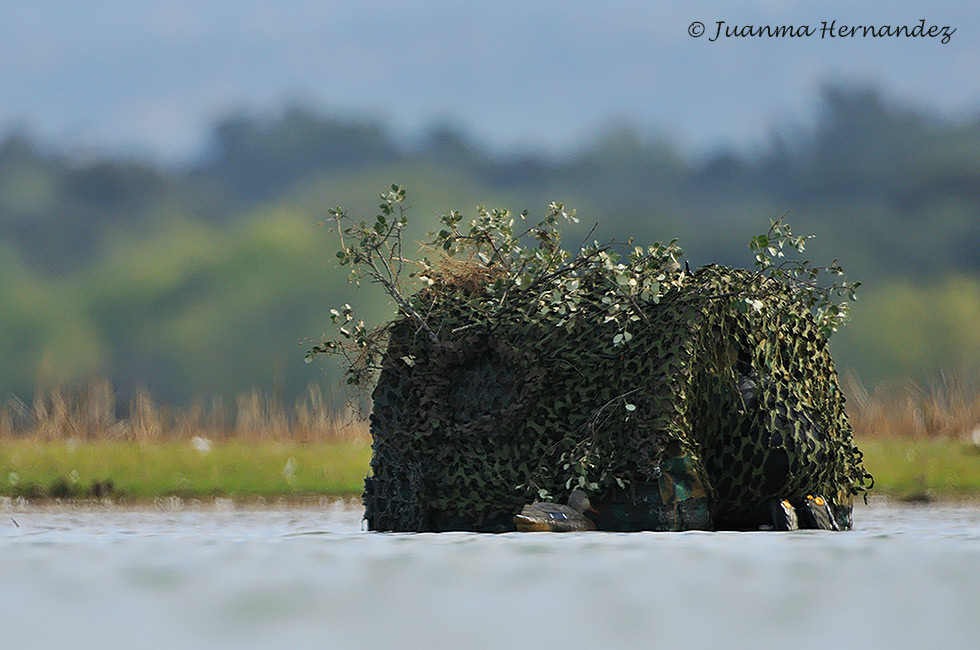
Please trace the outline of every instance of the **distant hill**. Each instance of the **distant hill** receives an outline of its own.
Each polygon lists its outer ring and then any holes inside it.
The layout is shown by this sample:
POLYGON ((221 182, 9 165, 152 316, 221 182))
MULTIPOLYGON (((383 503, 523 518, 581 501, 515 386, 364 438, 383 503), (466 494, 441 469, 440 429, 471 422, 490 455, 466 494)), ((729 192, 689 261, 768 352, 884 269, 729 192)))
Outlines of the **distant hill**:
POLYGON ((331 260, 335 241, 316 223, 337 203, 371 217, 377 192, 395 181, 409 188, 412 240, 422 240, 440 212, 486 204, 540 212, 551 199, 576 207, 583 222, 567 238, 584 237, 595 221, 597 239, 635 237, 639 242, 679 238, 693 267, 710 262, 750 265, 746 241, 787 210, 796 231, 816 233, 810 256, 819 263, 838 257, 851 278, 864 282, 852 325, 834 338, 839 364, 872 382, 903 377, 925 378, 941 369, 965 372, 980 362, 980 281, 980 120, 948 122, 887 101, 875 89, 827 86, 817 125, 750 154, 726 151, 692 161, 668 137, 648 138, 627 124, 612 125, 574 153, 559 157, 531 153, 502 156, 484 152, 466 132, 436 127, 410 147, 397 140, 382 122, 353 122, 298 108, 271 119, 237 115, 215 125, 211 155, 194 165, 174 169, 125 158, 81 159, 39 145, 25 132, 8 133, 0 142, 0 392, 27 395, 38 385, 81 381, 92 375, 109 376, 125 395, 141 382, 163 399, 178 404, 259 387, 293 397, 311 380, 332 381, 338 374, 325 363, 305 367, 300 340, 323 333, 329 308, 344 301, 366 304, 368 315, 380 319, 387 309, 378 292, 353 292, 331 260))

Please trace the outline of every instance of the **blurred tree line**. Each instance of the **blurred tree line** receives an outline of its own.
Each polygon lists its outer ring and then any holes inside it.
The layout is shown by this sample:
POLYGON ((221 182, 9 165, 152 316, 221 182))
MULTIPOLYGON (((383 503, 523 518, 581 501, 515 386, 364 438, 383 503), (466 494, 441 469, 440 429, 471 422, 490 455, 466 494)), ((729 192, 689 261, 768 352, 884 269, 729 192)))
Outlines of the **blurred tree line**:
POLYGON ((458 129, 438 125, 408 146, 378 122, 334 119, 309 109, 293 108, 272 119, 238 115, 217 124, 208 154, 197 163, 174 169, 133 159, 80 157, 40 146, 25 132, 8 133, 0 142, 0 395, 28 396, 38 387, 109 376, 125 397, 143 383, 161 400, 184 405, 195 397, 232 396, 255 386, 290 398, 312 381, 333 382, 340 374, 326 363, 303 365, 304 340, 324 334, 329 307, 355 301, 378 319, 391 311, 379 290, 354 292, 333 260, 334 240, 319 224, 329 206, 342 205, 355 214, 374 215, 377 193, 394 181, 407 187, 412 208, 409 241, 421 241, 441 213, 455 208, 471 214, 478 203, 540 213, 551 199, 576 207, 583 222, 566 240, 584 236, 596 221, 595 239, 634 237, 641 244, 678 237, 693 267, 713 261, 751 267, 746 241, 788 210, 794 230, 818 235, 807 253, 817 263, 838 258, 852 279, 864 282, 851 323, 834 338, 838 364, 870 382, 928 378, 941 370, 971 374, 980 361, 980 119, 953 122, 890 101, 873 87, 827 86, 816 125, 778 134, 756 151, 722 150, 697 160, 682 154, 676 143, 620 123, 588 136, 579 149, 567 155, 490 155, 458 129))

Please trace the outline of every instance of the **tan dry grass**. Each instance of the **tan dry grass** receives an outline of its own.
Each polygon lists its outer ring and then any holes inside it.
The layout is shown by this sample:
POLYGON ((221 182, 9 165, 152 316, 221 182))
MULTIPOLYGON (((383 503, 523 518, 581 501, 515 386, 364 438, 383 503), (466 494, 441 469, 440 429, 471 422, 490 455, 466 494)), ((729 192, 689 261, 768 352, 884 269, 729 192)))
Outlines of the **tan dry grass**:
POLYGON ((333 442, 364 441, 369 439, 368 423, 351 412, 338 412, 331 408, 318 385, 313 384, 290 406, 285 406, 279 399, 254 391, 238 396, 230 412, 222 398, 213 398, 208 406, 198 400, 185 408, 170 408, 157 404, 146 389, 138 388, 123 417, 117 416, 117 397, 109 382, 96 379, 78 391, 58 390, 37 390, 31 405, 13 396, 0 406, 0 439, 32 439, 40 441, 66 440, 159 442, 199 437, 211 439, 298 442, 333 442))
MULTIPOLYGON (((117 397, 109 382, 97 379, 78 391, 38 390, 30 404, 12 397, 0 406, 0 439, 131 441, 153 442, 201 437, 217 440, 240 440, 301 442, 369 441, 368 423, 350 411, 338 412, 329 405, 318 385, 313 384, 288 407, 276 398, 254 391, 237 396, 231 408, 218 396, 207 403, 198 400, 185 408, 171 409, 156 403, 146 389, 138 389, 125 411, 129 417, 117 417, 117 397)), ((858 439, 960 439, 980 443, 980 383, 946 378, 927 388, 913 383, 870 389, 854 377, 845 377, 843 382, 850 421, 858 439)))
POLYGON ((898 438, 903 439, 953 439, 968 440, 980 445, 980 383, 971 380, 944 376, 930 386, 923 386, 912 382, 884 387, 878 387, 871 390, 854 377, 845 378, 843 385, 848 400, 847 411, 856 436, 860 439, 898 438))
POLYGON ((458 291, 468 295, 474 295, 482 292, 487 284, 504 275, 506 270, 499 266, 490 267, 479 261, 470 259, 451 257, 439 251, 439 263, 426 271, 425 275, 431 279, 433 284, 426 290, 438 294, 450 294, 458 291))

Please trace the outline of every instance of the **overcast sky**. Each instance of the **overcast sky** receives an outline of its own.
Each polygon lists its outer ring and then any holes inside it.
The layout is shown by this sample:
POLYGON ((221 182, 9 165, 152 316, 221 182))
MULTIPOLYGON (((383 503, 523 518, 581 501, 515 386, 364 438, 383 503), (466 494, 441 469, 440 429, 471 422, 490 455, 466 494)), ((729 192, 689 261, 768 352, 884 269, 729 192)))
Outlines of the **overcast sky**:
POLYGON ((559 151, 580 144, 611 120, 629 120, 648 133, 663 133, 692 152, 727 144, 760 146, 769 130, 814 119, 820 83, 827 81, 874 82, 894 99, 907 100, 951 116, 980 115, 980 15, 973 2, 895 0, 886 4, 825 1, 750 0, 735 8, 730 0, 565 2, 531 0, 392 2, 170 0, 158 3, 110 0, 82 3, 0 0, 0 134, 18 126, 65 146, 142 152, 177 160, 199 151, 212 122, 238 108, 267 113, 296 100, 340 115, 383 118, 405 137, 437 119, 465 128, 494 150, 538 148, 559 151), (947 45, 939 38, 803 38, 730 38, 709 42, 720 19, 731 25, 808 25, 818 30, 822 23, 918 26, 921 18, 929 26, 955 28, 947 45), (694 39, 687 30, 694 20, 705 24, 706 34, 694 39))

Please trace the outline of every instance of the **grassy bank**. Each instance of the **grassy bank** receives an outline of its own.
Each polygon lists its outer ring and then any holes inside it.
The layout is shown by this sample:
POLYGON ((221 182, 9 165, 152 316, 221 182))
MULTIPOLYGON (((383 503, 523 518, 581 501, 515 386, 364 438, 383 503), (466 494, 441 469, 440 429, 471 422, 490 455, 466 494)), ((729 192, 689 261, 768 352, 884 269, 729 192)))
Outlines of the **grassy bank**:
POLYGON ((83 498, 102 497, 144 500, 173 495, 188 498, 230 497, 247 499, 258 497, 350 496, 361 493, 370 457, 370 447, 362 442, 324 442, 308 444, 288 442, 212 442, 199 438, 193 440, 157 443, 49 441, 4 441, 0 446, 0 495, 33 498, 83 498))
POLYGON ((875 478, 875 493, 913 500, 972 498, 980 498, 980 447, 960 440, 930 439, 882 439, 857 441, 865 456, 865 465, 875 478))
MULTIPOLYGON (((364 441, 303 443, 266 441, 235 441, 213 442, 198 438, 160 443, 8 440, 0 444, 0 495, 34 498, 125 498, 140 501, 162 497, 207 498, 221 496, 246 499, 258 497, 355 496, 361 493, 370 458, 370 448, 364 441)), ((980 449, 966 442, 935 439, 908 440, 885 438, 859 441, 868 468, 876 478, 875 494, 914 499, 980 497, 980 449)))
MULTIPOLYGON (((260 497, 348 496, 360 494, 370 458, 368 422, 331 409, 316 386, 291 404, 254 392, 242 395, 228 405, 216 400, 176 410, 156 404, 144 390, 120 409, 109 383, 97 380, 78 392, 39 392, 30 404, 11 399, 0 405, 0 496, 63 498, 111 497, 144 500, 168 496, 195 498, 226 496, 246 499, 260 497)), ((892 390, 869 391, 855 381, 847 381, 848 411, 868 468, 876 480, 875 493, 902 498, 980 498, 980 382, 948 382, 932 387, 905 385, 892 390)))

